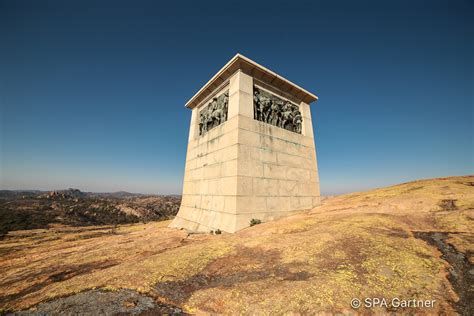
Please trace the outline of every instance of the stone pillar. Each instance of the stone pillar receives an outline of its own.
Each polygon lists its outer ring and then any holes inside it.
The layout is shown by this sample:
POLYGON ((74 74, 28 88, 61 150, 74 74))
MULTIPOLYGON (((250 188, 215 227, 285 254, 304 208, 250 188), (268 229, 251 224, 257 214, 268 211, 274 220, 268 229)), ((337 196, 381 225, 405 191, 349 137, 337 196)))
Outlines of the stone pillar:
POLYGON ((230 79, 229 88, 229 112, 228 117, 230 119, 238 115, 253 118, 253 79, 251 76, 247 75, 241 71, 237 71, 230 79))
POLYGON ((196 108, 195 107, 192 111, 190 125, 189 134, 188 143, 191 142, 199 136, 198 125, 198 109, 196 108))
POLYGON ((302 134, 305 136, 310 137, 314 139, 313 129, 312 122, 310 107, 307 103, 303 102, 300 102, 300 107, 303 119, 302 125, 302 134))

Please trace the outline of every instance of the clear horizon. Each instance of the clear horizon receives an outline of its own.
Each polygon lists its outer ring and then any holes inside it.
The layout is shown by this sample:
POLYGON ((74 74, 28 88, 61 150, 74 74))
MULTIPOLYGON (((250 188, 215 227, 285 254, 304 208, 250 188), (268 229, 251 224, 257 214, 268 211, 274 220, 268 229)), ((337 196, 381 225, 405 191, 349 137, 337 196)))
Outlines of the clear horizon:
POLYGON ((201 2, 198 13, 192 4, 174 3, 113 1, 64 3, 60 1, 0 1, 0 186, 2 190, 57 190, 76 188, 86 192, 112 192, 123 191, 148 194, 181 194, 191 111, 183 106, 235 53, 241 53, 317 95, 320 99, 311 105, 322 195, 331 195, 359 191, 421 179, 474 174, 474 56, 474 5, 468 1, 401 1, 394 3, 340 1, 336 3, 320 2, 201 2))
MULTIPOLYGON (((0 190, 11 191, 25 192, 32 191, 49 192, 54 191, 62 191, 70 189, 78 189, 82 192, 87 193, 98 193, 98 194, 102 193, 106 194, 111 193, 118 193, 122 192, 126 193, 148 195, 182 195, 182 192, 176 193, 163 193, 143 192, 123 191, 125 190, 115 191, 94 191, 84 190, 74 187, 69 187, 67 188, 45 189, 6 189, 0 188, 0 190)), ((350 193, 354 193, 368 191, 374 189, 381 188, 379 187, 374 187, 372 188, 367 188, 363 190, 357 191, 352 191, 337 193, 329 194, 325 194, 321 193, 322 196, 340 195, 350 193)), ((435 178, 426 178, 414 179, 407 182, 422 180, 428 180, 432 179, 445 178, 443 177, 437 177, 435 178)), ((473 176, 474 174, 466 174, 464 175, 459 175, 445 176, 448 177, 454 177, 473 176)), ((395 185, 406 183, 406 182, 397 182, 399 183, 387 184, 382 187, 389 187, 395 185)))

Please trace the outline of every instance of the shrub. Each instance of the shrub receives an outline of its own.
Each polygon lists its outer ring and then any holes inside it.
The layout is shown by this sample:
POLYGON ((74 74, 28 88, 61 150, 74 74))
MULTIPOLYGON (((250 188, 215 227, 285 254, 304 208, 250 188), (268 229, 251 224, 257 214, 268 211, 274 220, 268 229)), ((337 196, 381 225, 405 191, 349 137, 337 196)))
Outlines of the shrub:
POLYGON ((215 232, 215 234, 220 234, 223 232, 219 229, 218 228, 215 232))
POLYGON ((250 223, 250 227, 251 226, 257 225, 262 223, 262 221, 258 219, 251 219, 250 223))

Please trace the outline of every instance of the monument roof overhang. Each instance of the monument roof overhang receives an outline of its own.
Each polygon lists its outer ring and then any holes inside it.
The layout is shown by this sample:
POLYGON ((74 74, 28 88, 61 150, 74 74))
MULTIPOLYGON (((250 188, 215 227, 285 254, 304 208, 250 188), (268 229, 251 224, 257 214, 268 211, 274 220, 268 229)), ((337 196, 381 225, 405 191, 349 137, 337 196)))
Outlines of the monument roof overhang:
POLYGON ((237 54, 225 65, 187 102, 185 106, 192 109, 208 98, 208 96, 223 84, 239 69, 245 73, 286 93, 291 94, 304 102, 309 103, 316 101, 318 97, 274 72, 246 57, 240 54, 237 54))

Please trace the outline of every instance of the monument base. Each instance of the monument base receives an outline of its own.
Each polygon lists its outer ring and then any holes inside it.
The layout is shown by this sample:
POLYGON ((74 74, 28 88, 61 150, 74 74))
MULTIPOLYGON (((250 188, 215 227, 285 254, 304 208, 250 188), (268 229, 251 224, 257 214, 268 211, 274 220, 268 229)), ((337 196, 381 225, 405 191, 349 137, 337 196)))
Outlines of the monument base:
POLYGON ((182 201, 179 212, 170 227, 207 232, 218 229, 232 233, 249 226, 251 219, 270 221, 299 212, 309 210, 320 204, 319 184, 316 166, 316 156, 313 138, 295 133, 246 117, 238 115, 210 131, 207 135, 189 142, 182 201))

